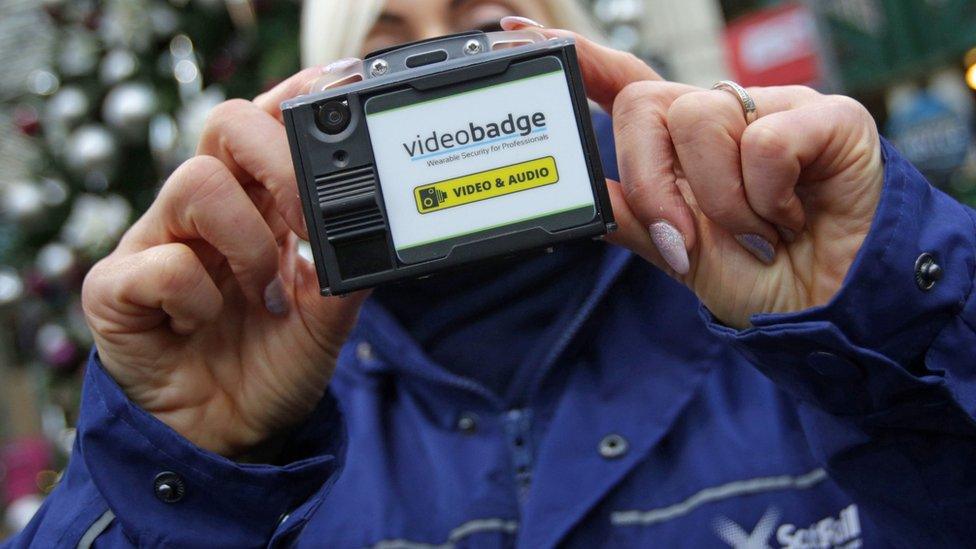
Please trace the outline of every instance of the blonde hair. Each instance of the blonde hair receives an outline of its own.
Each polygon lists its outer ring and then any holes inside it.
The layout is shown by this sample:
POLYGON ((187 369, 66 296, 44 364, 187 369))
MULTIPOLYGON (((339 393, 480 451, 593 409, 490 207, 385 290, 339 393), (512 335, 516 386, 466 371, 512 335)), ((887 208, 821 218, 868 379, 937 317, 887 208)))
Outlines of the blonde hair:
MULTIPOLYGON (((384 0, 305 0, 302 16, 301 49, 303 66, 322 65, 341 58, 359 56, 362 44, 383 8, 384 0)), ((593 24, 583 7, 575 0, 542 0, 552 17, 550 22, 553 27, 572 30, 599 41, 602 36, 597 26, 593 24)))

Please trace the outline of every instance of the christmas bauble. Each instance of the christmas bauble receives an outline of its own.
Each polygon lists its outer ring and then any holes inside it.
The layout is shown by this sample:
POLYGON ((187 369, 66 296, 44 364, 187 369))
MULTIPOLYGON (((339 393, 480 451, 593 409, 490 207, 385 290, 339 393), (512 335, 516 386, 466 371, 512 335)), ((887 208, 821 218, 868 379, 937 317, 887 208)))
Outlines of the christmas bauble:
POLYGON ((70 127, 80 122, 87 116, 90 104, 87 95, 77 87, 73 86, 65 86, 48 100, 45 106, 45 122, 50 125, 62 128, 70 127))
POLYGON ((62 228, 61 237, 66 243, 93 256, 99 255, 113 245, 129 224, 132 208, 125 198, 118 195, 99 196, 92 194, 82 194, 74 200, 70 214, 62 228))
POLYGON ((50 95, 57 91, 60 85, 60 79, 52 71, 45 69, 35 69, 28 77, 27 82, 28 90, 32 93, 44 96, 50 95))
POLYGON ((24 284, 19 274, 15 269, 8 267, 0 267, 0 307, 16 302, 21 298, 24 292, 24 284))
POLYGON ((118 148, 114 136, 106 129, 100 125, 90 124, 78 128, 69 136, 65 149, 65 161, 77 176, 107 177, 112 172, 117 160, 118 148))
POLYGON ((37 351, 41 359, 52 366, 60 368, 73 364, 76 357, 77 348, 71 340, 67 332, 62 326, 52 323, 46 323, 37 331, 36 341, 37 351))
POLYGON ((186 154, 181 148, 180 132, 175 120, 169 115, 165 113, 161 113, 154 116, 149 125, 149 149, 160 170, 160 173, 168 173, 175 169, 185 158, 186 154))
POLYGON ((63 180, 52 178, 44 178, 41 182, 40 186, 42 194, 42 199, 45 206, 52 207, 58 206, 64 203, 70 193, 68 185, 63 180))
POLYGON ((43 503, 43 497, 36 494, 28 494, 20 497, 11 502, 6 508, 4 512, 4 520, 8 528, 13 532, 18 532, 27 526, 31 519, 43 503))
POLYGON ((68 31, 59 49, 59 67, 62 74, 72 77, 84 75, 92 71, 98 63, 99 49, 96 38, 91 31, 83 27, 68 31))
POLYGON ((178 13, 167 6, 160 4, 156 4, 151 8, 150 19, 153 32, 158 37, 162 38, 171 36, 178 30, 180 22, 178 13))
POLYGON ((100 67, 100 78, 103 83, 107 85, 113 85, 132 76, 135 72, 138 66, 138 62, 136 57, 130 50, 118 48, 110 51, 102 59, 100 67))
POLYGON ((58 242, 54 242, 46 245, 40 249, 35 259, 35 265, 39 274, 47 280, 56 280, 61 279, 70 274, 75 266, 75 256, 73 251, 67 246, 58 242))
POLYGON ((114 129, 126 137, 132 139, 141 139, 145 138, 147 126, 150 118, 155 114, 158 108, 157 96, 154 91, 149 85, 139 82, 122 83, 112 89, 107 95, 104 101, 102 111, 103 119, 114 129))
POLYGON ((44 198, 42 190, 36 183, 23 181, 14 181, 0 187, 0 213, 4 218, 16 223, 23 223, 36 220, 42 213, 44 209, 44 198))

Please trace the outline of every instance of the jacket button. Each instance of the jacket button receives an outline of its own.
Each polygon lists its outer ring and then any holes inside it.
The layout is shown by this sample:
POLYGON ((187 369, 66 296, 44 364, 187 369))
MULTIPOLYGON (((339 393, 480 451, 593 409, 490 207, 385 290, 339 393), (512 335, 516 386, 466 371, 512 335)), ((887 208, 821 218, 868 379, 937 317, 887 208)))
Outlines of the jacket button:
POLYGON ((478 418, 476 414, 470 413, 464 413, 458 418, 457 425, 458 430, 465 434, 473 434, 477 431, 478 425, 478 418))
POLYGON ((602 439, 599 444, 599 452, 602 457, 606 459, 615 459, 620 457, 628 451, 629 445, 628 441, 620 435, 616 434, 609 434, 602 439))
POLYGON ((934 256, 929 253, 923 253, 917 259, 915 263, 915 281, 920 290, 926 291, 931 290, 938 281, 942 279, 944 272, 942 268, 936 261, 934 256))
POLYGON ((154 479, 154 493, 159 500, 168 503, 175 503, 181 500, 185 494, 185 483, 181 476, 173 472, 166 471, 158 474, 154 479))
POLYGON ((363 341, 358 343, 355 349, 357 358, 361 361, 359 362, 367 363, 372 361, 374 357, 372 346, 367 342, 363 341))

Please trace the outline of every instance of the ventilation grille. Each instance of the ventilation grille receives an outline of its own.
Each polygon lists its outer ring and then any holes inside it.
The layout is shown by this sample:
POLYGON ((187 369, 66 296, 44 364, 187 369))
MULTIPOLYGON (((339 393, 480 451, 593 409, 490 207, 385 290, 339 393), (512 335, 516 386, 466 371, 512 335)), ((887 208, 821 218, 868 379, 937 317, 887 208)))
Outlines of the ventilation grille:
POLYGON ((385 231, 385 222, 376 201, 376 181, 373 166, 369 165, 316 178, 316 187, 320 209, 322 214, 327 235, 330 241, 351 239, 385 231))
POLYGON ((329 240, 340 240, 353 238, 384 231, 385 225, 382 215, 378 209, 371 211, 355 212, 325 219, 325 227, 329 240))
POLYGON ((372 165, 364 167, 331 174, 317 178, 316 185, 320 206, 327 202, 341 200, 366 193, 374 194, 376 181, 372 165))

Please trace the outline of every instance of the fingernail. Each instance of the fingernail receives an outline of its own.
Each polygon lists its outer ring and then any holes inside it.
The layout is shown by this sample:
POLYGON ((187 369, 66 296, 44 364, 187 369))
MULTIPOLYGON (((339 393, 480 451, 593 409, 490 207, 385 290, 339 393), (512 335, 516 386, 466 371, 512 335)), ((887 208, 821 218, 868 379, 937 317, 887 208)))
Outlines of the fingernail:
POLYGON ((777 228, 780 235, 785 241, 789 243, 793 243, 796 239, 796 233, 792 230, 786 227, 778 226, 777 228))
POLYGON ((276 275, 272 282, 267 285, 264 291, 264 301, 267 310, 274 315, 279 316, 284 316, 288 313, 289 307, 283 281, 280 275, 276 275))
POLYGON ((689 260, 683 236, 676 228, 666 221, 658 221, 649 226, 649 230, 653 243, 661 254, 666 263, 677 273, 681 275, 686 275, 689 271, 689 260))
POLYGON ((504 29, 513 30, 518 28, 529 27, 544 28, 543 25, 529 18, 518 16, 507 16, 500 19, 500 24, 504 29))
POLYGON ((329 73, 336 72, 343 69, 347 68, 359 62, 359 59, 353 58, 344 58, 332 62, 326 65, 322 69, 322 73, 329 73))
POLYGON ((775 251, 771 243, 763 237, 756 234, 741 234, 734 237, 738 242, 757 258, 764 263, 771 264, 775 257, 775 251))

